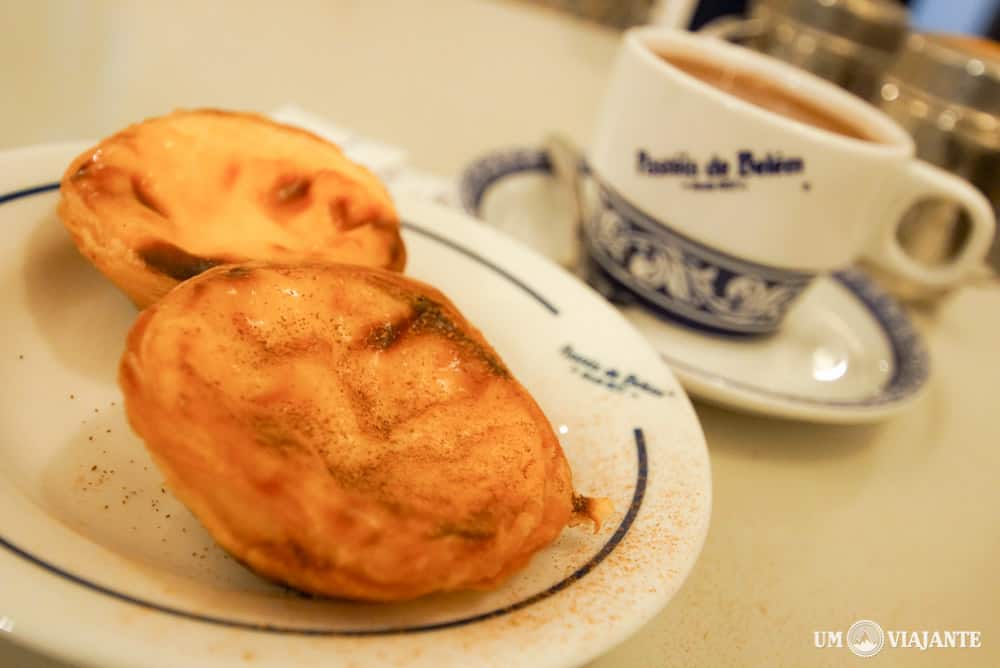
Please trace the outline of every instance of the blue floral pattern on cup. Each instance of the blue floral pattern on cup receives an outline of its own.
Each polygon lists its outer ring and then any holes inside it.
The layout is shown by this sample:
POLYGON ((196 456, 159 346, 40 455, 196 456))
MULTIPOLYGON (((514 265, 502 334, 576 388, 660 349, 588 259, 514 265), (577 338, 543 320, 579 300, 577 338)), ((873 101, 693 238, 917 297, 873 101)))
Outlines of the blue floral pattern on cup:
POLYGON ((809 284, 815 275, 811 273, 767 267, 733 257, 710 248, 680 234, 631 205, 604 184, 598 183, 599 201, 585 221, 584 234, 588 250, 603 271, 662 313, 695 327, 731 334, 762 334, 774 331, 795 299, 809 284))

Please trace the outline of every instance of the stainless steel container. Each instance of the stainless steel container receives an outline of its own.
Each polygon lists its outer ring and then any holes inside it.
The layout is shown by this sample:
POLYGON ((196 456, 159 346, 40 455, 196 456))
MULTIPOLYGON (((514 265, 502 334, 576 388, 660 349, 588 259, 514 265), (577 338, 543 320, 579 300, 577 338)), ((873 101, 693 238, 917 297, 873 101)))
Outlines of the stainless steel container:
MULTIPOLYGON (((954 36, 913 34, 906 42, 895 61, 889 66, 872 101, 911 133, 915 140, 919 157, 966 179, 978 187, 992 203, 995 210, 1000 211, 1000 46, 993 42, 954 36)), ((962 244, 968 228, 962 213, 951 203, 929 200, 910 211, 899 233, 900 243, 910 255, 923 262, 932 264, 946 261, 962 244)), ((901 280, 882 277, 898 295, 914 299, 933 298, 937 295, 901 280)), ((990 255, 990 263, 1000 268, 1000 241, 995 240, 990 255)))
POLYGON ((869 99, 877 92, 882 75, 908 35, 908 14, 906 8, 891 0, 754 0, 751 10, 751 20, 755 27, 754 34, 746 40, 748 46, 786 61, 831 81, 865 99, 869 99))
POLYGON ((649 20, 655 0, 528 0, 534 3, 567 12, 578 17, 618 29, 624 29, 645 23, 649 20))

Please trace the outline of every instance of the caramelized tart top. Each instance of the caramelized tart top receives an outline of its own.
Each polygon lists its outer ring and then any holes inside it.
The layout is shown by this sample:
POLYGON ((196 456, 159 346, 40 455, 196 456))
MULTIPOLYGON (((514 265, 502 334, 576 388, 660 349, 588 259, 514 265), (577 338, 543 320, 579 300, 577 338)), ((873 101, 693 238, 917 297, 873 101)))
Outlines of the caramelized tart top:
POLYGON ((211 110, 181 111, 135 124, 99 143, 72 162, 63 179, 63 218, 79 242, 81 237, 107 245, 125 244, 148 269, 179 282, 218 264, 257 259, 281 262, 325 261, 350 263, 402 271, 406 253, 399 234, 399 220, 386 189, 372 173, 345 157, 340 149, 311 133, 274 122, 260 115, 211 110), (84 231, 73 227, 88 226, 99 228, 84 231))
POLYGON ((256 572, 310 593, 376 600, 405 599, 431 592, 495 586, 521 567, 569 523, 599 521, 589 500, 574 496, 569 467, 547 418, 483 336, 442 293, 427 285, 388 271, 345 265, 268 265, 252 263, 214 268, 182 284, 142 314, 131 331, 119 374, 129 420, 157 461, 173 491, 193 510, 219 543, 256 572))

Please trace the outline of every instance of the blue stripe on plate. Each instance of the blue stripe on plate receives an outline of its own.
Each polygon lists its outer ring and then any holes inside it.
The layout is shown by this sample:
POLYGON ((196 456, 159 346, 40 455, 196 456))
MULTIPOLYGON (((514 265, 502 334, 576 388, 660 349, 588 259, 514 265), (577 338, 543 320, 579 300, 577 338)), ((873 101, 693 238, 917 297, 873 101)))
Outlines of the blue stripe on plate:
POLYGON ((60 187, 60 183, 56 182, 19 190, 0 195, 0 205, 12 201, 38 194, 56 190, 60 187))
POLYGON ((559 311, 550 301, 511 273, 483 257, 477 253, 458 244, 451 240, 441 236, 410 221, 403 221, 402 226, 450 248, 483 265, 504 278, 528 294, 554 315, 558 315, 559 311))
POLYGON ((562 591, 588 574, 610 555, 621 542, 633 524, 644 498, 648 473, 647 455, 644 434, 641 428, 636 428, 633 433, 637 452, 637 478, 632 500, 624 517, 614 533, 600 550, 584 564, 567 577, 548 588, 523 600, 488 612, 439 623, 403 627, 366 629, 341 629, 298 627, 258 624, 192 612, 136 597, 97 583, 75 574, 37 556, 0 536, 0 547, 51 573, 90 590, 133 605, 185 619, 221 626, 271 634, 331 637, 366 637, 410 634, 442 630, 464 626, 507 615, 542 601, 562 591))

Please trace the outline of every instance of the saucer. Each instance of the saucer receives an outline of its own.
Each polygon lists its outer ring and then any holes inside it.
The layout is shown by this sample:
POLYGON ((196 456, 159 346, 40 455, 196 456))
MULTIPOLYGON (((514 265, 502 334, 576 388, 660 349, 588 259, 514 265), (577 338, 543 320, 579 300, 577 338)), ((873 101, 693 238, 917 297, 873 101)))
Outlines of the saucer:
MULTIPOLYGON (((692 395, 734 408, 774 416, 830 423, 862 423, 885 419, 909 407, 923 393, 929 376, 929 361, 922 338, 900 305, 862 271, 853 269, 818 278, 794 305, 778 333, 762 338, 741 339, 713 335, 688 327, 634 303, 619 304, 620 311, 646 337, 692 395)), ((500 229, 531 243, 548 226, 570 225, 563 189, 557 185, 547 153, 536 149, 512 149, 486 155, 466 168, 459 187, 465 210, 500 229)))

